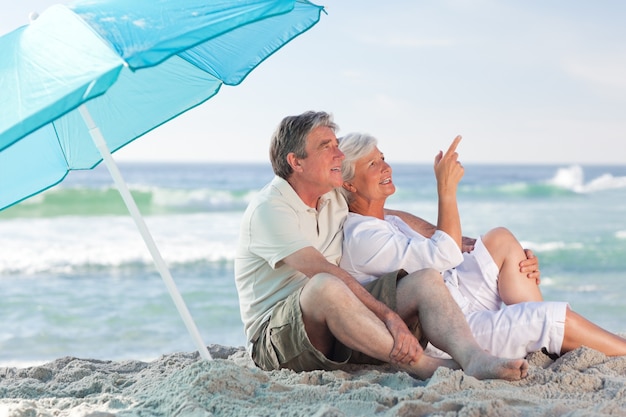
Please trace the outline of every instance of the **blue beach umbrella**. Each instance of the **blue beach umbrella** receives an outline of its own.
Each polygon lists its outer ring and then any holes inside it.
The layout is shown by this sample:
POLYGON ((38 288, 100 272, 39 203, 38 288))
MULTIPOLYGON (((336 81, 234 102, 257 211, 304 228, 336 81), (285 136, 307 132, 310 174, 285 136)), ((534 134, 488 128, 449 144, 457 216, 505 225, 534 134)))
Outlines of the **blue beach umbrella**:
POLYGON ((30 24, 0 37, 0 211, 61 182, 70 170, 92 169, 103 160, 109 170, 202 357, 207 359, 211 357, 112 157, 111 153, 156 127, 207 100, 218 92, 222 84, 237 85, 259 64, 285 44, 317 23, 323 8, 303 0, 79 0, 68 6, 57 5, 48 9, 30 24))

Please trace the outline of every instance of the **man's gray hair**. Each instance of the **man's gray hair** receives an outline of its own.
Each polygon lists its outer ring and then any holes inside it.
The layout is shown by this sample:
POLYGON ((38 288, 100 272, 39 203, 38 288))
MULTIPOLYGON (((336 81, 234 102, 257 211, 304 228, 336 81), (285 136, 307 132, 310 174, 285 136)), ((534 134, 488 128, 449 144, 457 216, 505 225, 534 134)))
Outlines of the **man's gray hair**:
MULTIPOLYGON (((361 133, 351 133, 339 139, 339 149, 344 153, 345 157, 342 163, 342 174, 343 180, 348 182, 353 180, 355 175, 355 167, 356 161, 369 154, 377 145, 377 139, 369 134, 361 133)), ((348 201, 349 203, 352 197, 350 192, 342 187, 341 191, 348 201)))
POLYGON ((303 159, 307 157, 306 150, 306 140, 311 131, 318 127, 327 127, 336 132, 338 126, 334 123, 331 113, 308 111, 300 115, 292 116, 288 116, 283 119, 272 136, 270 147, 270 160, 275 174, 284 179, 288 179, 293 172, 292 168, 289 164, 287 158, 288 154, 293 152, 297 158, 303 159))

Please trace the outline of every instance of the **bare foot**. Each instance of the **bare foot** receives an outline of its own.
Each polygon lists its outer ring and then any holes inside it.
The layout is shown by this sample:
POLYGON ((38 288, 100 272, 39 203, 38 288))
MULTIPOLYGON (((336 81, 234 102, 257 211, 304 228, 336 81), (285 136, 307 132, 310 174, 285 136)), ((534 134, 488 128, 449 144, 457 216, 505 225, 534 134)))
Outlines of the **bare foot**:
POLYGON ((506 359, 493 356, 485 352, 484 355, 473 357, 468 365, 464 370, 465 373, 478 379, 502 379, 512 381, 519 380, 528 376, 529 363, 524 359, 506 359))
POLYGON ((425 380, 431 377, 439 367, 444 367, 454 369, 461 369, 460 365, 452 359, 433 358, 425 354, 422 354, 417 362, 411 365, 404 366, 401 368, 421 380, 425 380))

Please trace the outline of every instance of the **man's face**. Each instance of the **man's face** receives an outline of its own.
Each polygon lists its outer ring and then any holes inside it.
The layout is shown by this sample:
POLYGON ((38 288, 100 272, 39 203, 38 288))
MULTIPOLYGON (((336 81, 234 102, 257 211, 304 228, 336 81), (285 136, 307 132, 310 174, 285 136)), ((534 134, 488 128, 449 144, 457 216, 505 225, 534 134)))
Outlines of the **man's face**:
POLYGON ((307 139, 306 148, 307 158, 299 160, 302 170, 302 178, 312 186, 317 187, 320 191, 320 195, 342 185, 342 180, 341 165, 345 155, 339 150, 336 136, 332 129, 325 127, 319 127, 312 130, 307 139))

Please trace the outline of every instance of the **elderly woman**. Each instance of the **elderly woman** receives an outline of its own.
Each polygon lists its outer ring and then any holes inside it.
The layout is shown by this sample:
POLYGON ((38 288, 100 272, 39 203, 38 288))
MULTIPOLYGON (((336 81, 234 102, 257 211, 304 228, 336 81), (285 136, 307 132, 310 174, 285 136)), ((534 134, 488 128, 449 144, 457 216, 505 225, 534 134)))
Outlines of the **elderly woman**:
MULTIPOLYGON (((350 212, 344 224, 343 253, 340 266, 349 272, 363 284, 376 279, 385 273, 401 268, 409 273, 425 268, 434 268, 440 271, 450 292, 463 311, 474 335, 479 344, 494 355, 510 358, 521 357, 544 348, 551 354, 559 355, 584 345, 611 355, 626 355, 626 340, 595 325, 570 309, 566 302, 544 302, 538 287, 538 280, 528 279, 517 266, 526 256, 517 239, 505 228, 492 229, 477 240, 473 249, 467 253, 462 252, 462 236, 456 197, 457 186, 465 170, 457 159, 456 148, 461 138, 457 137, 445 154, 441 152, 436 156, 434 165, 439 202, 437 228, 432 232, 425 232, 409 217, 401 218, 385 210, 385 200, 395 192, 391 168, 378 148, 376 139, 366 134, 351 134, 340 139, 340 148, 345 155, 342 168, 344 182, 343 191, 348 201, 350 212)), ((446 356, 430 345, 426 352, 433 356, 446 356)))

